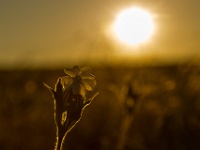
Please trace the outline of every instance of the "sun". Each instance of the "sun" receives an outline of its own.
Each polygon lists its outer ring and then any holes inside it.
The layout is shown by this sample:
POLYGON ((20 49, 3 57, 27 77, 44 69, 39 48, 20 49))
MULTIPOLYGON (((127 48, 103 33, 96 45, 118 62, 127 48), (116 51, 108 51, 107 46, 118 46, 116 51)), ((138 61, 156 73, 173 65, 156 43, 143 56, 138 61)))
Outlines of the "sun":
POLYGON ((119 13, 117 16, 116 20, 114 21, 113 30, 116 37, 122 42, 129 45, 137 45, 144 42, 150 38, 154 30, 154 26, 152 16, 150 13, 140 8, 136 7, 131 7, 133 8, 126 9, 119 13))

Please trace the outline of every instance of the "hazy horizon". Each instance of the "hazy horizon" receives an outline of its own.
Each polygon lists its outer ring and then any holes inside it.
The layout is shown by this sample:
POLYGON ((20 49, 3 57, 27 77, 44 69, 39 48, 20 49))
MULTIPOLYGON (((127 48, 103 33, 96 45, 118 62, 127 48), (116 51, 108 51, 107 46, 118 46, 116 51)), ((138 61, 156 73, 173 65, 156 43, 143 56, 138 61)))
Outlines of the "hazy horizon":
POLYGON ((11 0, 6 1, 0 0, 0 56, 0 68, 26 68, 30 67, 37 68, 44 68, 59 67, 63 65, 83 64, 94 65, 108 64, 111 65, 119 64, 138 63, 147 63, 152 64, 161 63, 179 63, 199 60, 200 52, 200 27, 200 22, 198 14, 200 13, 199 5, 200 1, 194 0, 189 1, 183 0, 175 0, 171 1, 161 0, 138 0, 134 1, 128 0, 107 1, 89 0, 82 1, 78 0, 68 0, 56 1, 48 0, 38 1, 32 0, 28 1, 22 0, 15 1, 11 0), (140 7, 148 11, 153 15, 155 26, 155 31, 151 38, 146 42, 136 47, 128 47, 119 42, 114 40, 113 36, 108 30, 114 21, 118 12, 133 6, 140 7))

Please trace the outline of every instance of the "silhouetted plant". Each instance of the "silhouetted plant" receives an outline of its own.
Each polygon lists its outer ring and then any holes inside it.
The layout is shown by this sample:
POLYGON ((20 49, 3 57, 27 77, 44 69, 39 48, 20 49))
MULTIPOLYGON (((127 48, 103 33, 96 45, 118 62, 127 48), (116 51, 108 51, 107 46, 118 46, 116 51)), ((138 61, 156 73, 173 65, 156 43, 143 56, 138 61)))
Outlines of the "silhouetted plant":
POLYGON ((54 90, 49 86, 45 84, 44 85, 49 89, 52 94, 54 101, 54 118, 56 126, 57 132, 57 141, 56 145, 55 150, 61 150, 63 146, 63 144, 65 137, 70 130, 75 126, 77 122, 81 119, 82 113, 85 107, 90 104, 93 99, 99 94, 98 92, 94 93, 93 96, 88 99, 86 97, 87 92, 92 91, 95 89, 96 85, 96 81, 94 75, 92 75, 91 70, 89 67, 82 67, 74 66, 73 68, 69 69, 63 69, 67 76, 59 77, 55 85, 55 89, 54 90))

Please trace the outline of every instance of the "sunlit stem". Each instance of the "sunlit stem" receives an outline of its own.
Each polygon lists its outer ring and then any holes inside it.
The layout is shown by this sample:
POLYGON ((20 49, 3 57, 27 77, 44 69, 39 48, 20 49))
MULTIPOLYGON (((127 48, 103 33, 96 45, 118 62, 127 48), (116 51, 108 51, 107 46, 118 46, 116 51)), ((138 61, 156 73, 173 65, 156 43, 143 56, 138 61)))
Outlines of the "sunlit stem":
POLYGON ((63 146, 62 142, 62 138, 59 138, 58 136, 57 140, 55 150, 62 150, 62 144, 63 146))
POLYGON ((62 150, 63 149, 63 145, 66 134, 64 130, 57 128, 57 138, 55 150, 62 150))

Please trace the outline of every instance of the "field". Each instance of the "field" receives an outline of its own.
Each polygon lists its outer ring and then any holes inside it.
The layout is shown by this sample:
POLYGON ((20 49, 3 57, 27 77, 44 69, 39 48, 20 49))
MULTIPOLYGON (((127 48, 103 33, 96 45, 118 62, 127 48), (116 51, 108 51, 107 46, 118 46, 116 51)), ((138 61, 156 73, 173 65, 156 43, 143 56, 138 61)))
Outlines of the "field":
MULTIPOLYGON (((70 150, 165 150, 187 150, 200 149, 199 141, 200 137, 200 67, 192 65, 183 65, 181 66, 173 65, 171 66, 137 67, 106 67, 92 68, 98 84, 96 90, 100 92, 96 99, 84 110, 83 115, 80 121, 67 136, 63 149, 70 150)), ((55 143, 55 126, 53 118, 53 101, 50 93, 43 85, 44 82, 53 87, 58 77, 65 75, 62 69, 56 70, 4 70, 0 71, 0 150, 53 150, 55 143)))

